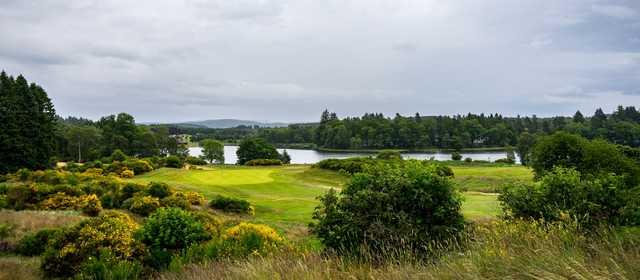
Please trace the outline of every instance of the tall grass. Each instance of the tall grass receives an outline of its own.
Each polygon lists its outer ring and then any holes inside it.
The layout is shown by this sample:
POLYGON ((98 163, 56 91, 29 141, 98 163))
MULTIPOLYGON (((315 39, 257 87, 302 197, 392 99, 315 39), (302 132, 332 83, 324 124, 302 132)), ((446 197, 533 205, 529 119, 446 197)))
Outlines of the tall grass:
POLYGON ((550 225, 536 222, 514 221, 510 222, 494 222, 475 226, 463 240, 445 250, 435 247, 433 256, 423 260, 391 249, 386 262, 379 263, 380 256, 372 256, 358 259, 314 252, 302 252, 288 251, 268 257, 255 257, 242 261, 227 260, 185 266, 183 271, 160 274, 158 279, 365 279, 640 279, 640 229, 616 229, 604 228, 592 234, 584 234, 571 222, 550 225))

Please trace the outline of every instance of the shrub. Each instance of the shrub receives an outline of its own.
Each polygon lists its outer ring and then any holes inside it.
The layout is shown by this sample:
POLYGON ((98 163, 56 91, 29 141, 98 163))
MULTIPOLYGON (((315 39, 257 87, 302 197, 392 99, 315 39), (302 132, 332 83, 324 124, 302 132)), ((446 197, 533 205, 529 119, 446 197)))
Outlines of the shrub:
POLYGON ((224 242, 229 244, 225 246, 230 251, 229 253, 234 256, 263 255, 271 252, 283 244, 284 239, 273 229, 269 226, 242 222, 242 223, 226 230, 223 237, 224 242))
POLYGON ((495 160, 495 163, 513 164, 515 163, 515 160, 511 158, 503 158, 495 160))
POLYGON ((466 157, 464 160, 464 162, 468 163, 472 163, 473 161, 473 159, 469 157, 466 157))
POLYGON ((190 204, 195 205, 205 205, 206 201, 204 196, 201 194, 197 192, 190 192, 190 191, 184 193, 190 204))
POLYGON ((61 230, 49 243, 43 255, 41 267, 47 277, 70 277, 79 272, 83 264, 92 259, 99 256, 101 249, 106 249, 111 252, 113 260, 132 260, 141 254, 141 245, 133 238, 138 226, 128 215, 110 211, 105 211, 100 216, 86 220, 73 227, 61 230))
POLYGON ((10 208, 17 210, 22 210, 26 208, 30 207, 38 202, 37 197, 37 188, 35 184, 25 184, 21 185, 16 185, 12 187, 7 190, 7 203, 10 208))
POLYGON ((329 159, 323 160, 315 164, 314 163, 314 167, 331 170, 338 171, 342 170, 347 173, 352 174, 360 172, 364 170, 365 166, 371 165, 376 163, 374 159, 368 158, 358 157, 360 158, 335 159, 329 159))
POLYGON ((197 165, 201 166, 203 165, 207 165, 207 161, 201 158, 191 156, 187 156, 185 160, 185 163, 187 163, 191 165, 197 165))
POLYGON ((451 153, 451 159, 455 161, 460 161, 462 159, 462 155, 457 151, 455 151, 451 153))
POLYGON ((246 162, 245 165, 250 166, 269 166, 282 165, 282 161, 279 159, 254 159, 246 162))
POLYGON ((106 249, 102 249, 97 258, 91 258, 81 265, 79 273, 74 277, 77 279, 107 279, 116 280, 120 279, 125 280, 129 280, 144 279, 143 276, 144 271, 142 266, 137 260, 121 260, 114 258, 112 253, 106 249))
POLYGON ((205 229, 202 223, 195 218, 191 213, 178 208, 161 208, 151 215, 143 226, 140 232, 141 240, 150 247, 150 251, 151 255, 149 261, 152 266, 159 268, 166 267, 169 263, 171 259, 171 251, 175 251, 182 250, 193 244, 210 239, 210 235, 205 229))
POLYGON ((248 201, 241 199, 227 197, 220 195, 218 195, 212 199, 209 204, 210 208, 221 210, 227 212, 240 213, 249 214, 253 214, 253 208, 248 201))
POLYGON ((137 175, 143 174, 149 172, 153 170, 153 168, 150 163, 144 160, 134 159, 129 159, 123 162, 123 164, 130 170, 131 170, 137 175))
POLYGON ((159 182, 150 182, 146 190, 146 193, 151 196, 159 198, 163 198, 169 196, 173 193, 173 191, 169 186, 168 184, 159 182))
POLYGON ((96 177, 101 176, 104 174, 104 170, 100 168, 87 168, 83 173, 84 175, 96 177))
POLYGON ((221 235, 222 221, 210 213, 203 211, 192 212, 192 214, 197 220, 201 222, 206 231, 211 234, 212 237, 217 237, 221 235))
POLYGON ((118 197, 119 201, 125 201, 125 200, 130 198, 141 192, 146 192, 147 188, 147 186, 141 184, 133 183, 126 183, 122 188, 118 190, 118 197))
POLYGON ((10 224, 6 223, 0 223, 0 240, 2 240, 9 237, 13 235, 14 226, 10 224))
POLYGON ((31 176, 31 172, 29 169, 23 168, 16 171, 15 176, 19 181, 23 181, 24 182, 28 180, 31 176))
POLYGON ((120 177, 125 178, 133 178, 135 174, 134 175, 134 171, 130 170, 125 168, 125 169, 122 170, 120 174, 120 177))
POLYGON ((573 219, 583 226, 591 227, 601 223, 606 223, 614 225, 640 225, 640 217, 638 210, 638 201, 640 201, 640 186, 627 187, 623 177, 611 174, 601 176, 597 178, 585 178, 575 169, 557 167, 545 175, 536 184, 520 184, 505 188, 499 198, 509 216, 517 218, 543 219, 547 221, 555 221, 560 220, 567 216, 573 219))
POLYGON ((0 209, 5 209, 9 208, 9 203, 6 195, 0 195, 0 209))
POLYGON ((122 162, 126 160, 127 158, 126 154, 125 154, 119 149, 117 149, 113 151, 111 155, 111 161, 115 161, 122 162))
POLYGON ((286 149, 284 149, 282 154, 279 155, 279 157, 280 161, 284 164, 290 164, 291 162, 291 158, 289 154, 286 149))
POLYGON ((37 256, 42 254, 45 250, 49 240, 53 238, 61 230, 57 229, 44 229, 35 233, 29 234, 23 237, 19 242, 16 249, 16 252, 21 255, 28 256, 37 256))
POLYGON ((258 159, 280 159, 280 155, 275 148, 275 147, 268 143, 264 139, 258 138, 246 138, 240 143, 237 151, 236 152, 238 159, 238 164, 243 165, 247 162, 251 160, 258 159))
POLYGON ((399 160, 403 159, 403 158, 400 152, 392 150, 385 150, 378 152, 378 154, 376 156, 377 159, 386 160, 399 160))
POLYGON ((161 206, 159 199, 155 197, 138 195, 124 201, 121 206, 126 209, 127 209, 133 213, 138 214, 143 216, 147 216, 155 211, 161 206))
POLYGON ((85 195, 78 198, 77 206, 77 210, 79 210, 83 213, 89 216, 96 216, 103 210, 101 200, 94 194, 90 194, 92 195, 85 195))
POLYGON ((631 185, 637 185, 640 181, 640 166, 635 164, 633 160, 626 157, 625 155, 616 145, 608 143, 602 140, 596 140, 590 141, 580 136, 570 134, 563 132, 558 132, 549 136, 539 137, 530 155, 529 164, 533 169, 537 178, 541 178, 546 173, 552 171, 554 167, 558 167, 575 168, 583 176, 597 176, 610 173, 626 177, 626 182, 631 185))
POLYGON ((380 253, 390 248, 408 249, 423 252, 430 242, 446 240, 457 236, 463 230, 464 220, 460 212, 461 198, 454 188, 449 178, 439 175, 434 165, 426 165, 417 161, 409 161, 403 165, 382 164, 369 166, 363 173, 355 174, 339 196, 333 189, 319 199, 321 203, 314 212, 313 217, 316 222, 311 225, 312 232, 316 234, 324 245, 340 252, 354 252, 361 246, 366 245, 374 252, 380 253))
POLYGON ((78 202, 78 197, 70 196, 61 192, 59 192, 52 195, 40 203, 40 208, 46 210, 61 210, 76 209, 78 202))
POLYGON ((184 164, 180 158, 176 156, 168 156, 165 160, 165 165, 166 167, 175 168, 181 168, 185 165, 184 164))
POLYGON ((191 208, 191 204, 185 194, 181 192, 176 192, 170 196, 166 197, 161 200, 161 205, 164 207, 173 207, 180 208, 185 210, 189 210, 191 208))

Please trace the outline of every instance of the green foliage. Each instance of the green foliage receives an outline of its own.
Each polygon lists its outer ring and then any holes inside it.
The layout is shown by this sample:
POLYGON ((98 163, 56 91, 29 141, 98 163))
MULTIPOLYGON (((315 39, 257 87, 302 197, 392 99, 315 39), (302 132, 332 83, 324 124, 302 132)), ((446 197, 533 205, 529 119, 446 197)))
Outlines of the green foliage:
POLYGON ((2 240, 9 237, 13 235, 14 226, 10 224, 6 223, 0 223, 0 240, 2 240))
POLYGON ((403 158, 400 152, 392 150, 382 150, 384 151, 380 151, 376 156, 377 159, 388 160, 399 160, 403 159, 403 158))
POLYGON ((282 163, 285 164, 290 164, 291 162, 291 158, 286 149, 284 149, 282 154, 280 154, 279 158, 282 163))
POLYGON ((537 178, 540 178, 555 167, 560 167, 575 168, 583 176, 597 176, 604 174, 611 173, 625 177, 628 183, 634 185, 640 182, 640 167, 622 153, 616 145, 600 140, 594 140, 590 141, 582 137, 561 132, 548 136, 540 137, 533 149, 530 160, 530 165, 533 169, 537 178))
POLYGON ((164 207, 171 207, 180 208, 185 210, 189 210, 191 208, 191 204, 185 193, 180 192, 176 192, 176 193, 166 197, 161 200, 161 205, 164 207))
POLYGON ((462 155, 457 151, 453 151, 451 154, 451 159, 455 161, 460 161, 462 159, 462 155))
POLYGON ((281 165, 284 163, 279 159, 253 159, 244 163, 245 165, 250 166, 274 166, 281 165))
POLYGON ((165 159, 165 165, 166 167, 175 168, 182 168, 184 165, 183 161, 178 157, 176 156, 170 156, 165 159))
POLYGON ((122 280, 129 280, 144 279, 143 275, 144 271, 142 264, 135 260, 120 260, 114 257, 107 248, 100 251, 98 258, 90 258, 87 262, 83 263, 78 274, 73 278, 81 279, 122 280))
POLYGON ((75 226, 64 229, 50 241, 43 255, 41 267, 47 277, 70 277, 78 273, 84 264, 99 256, 101 249, 106 248, 111 252, 113 260, 133 260, 141 254, 141 247, 134 238, 134 234, 139 227, 127 214, 105 211, 100 216, 86 220, 75 226))
POLYGON ((151 196, 159 198, 164 198, 171 195, 173 191, 169 185, 165 183, 159 182, 150 182, 147 188, 146 189, 146 193, 151 196))
POLYGON ((13 172, 21 168, 36 169, 44 169, 49 167, 51 158, 55 155, 56 139, 56 115, 54 107, 45 90, 34 83, 30 84, 21 74, 15 78, 2 71, 0 75, 0 174, 13 172))
POLYGON ((535 136, 526 131, 520 134, 517 141, 516 151, 520 159, 520 162, 525 166, 529 164, 530 154, 532 149, 535 144, 536 140, 535 136))
POLYGON ((35 184, 22 184, 11 187, 7 192, 7 203, 10 208, 17 210, 22 210, 30 207, 39 202, 36 195, 38 190, 35 184))
POLYGON ((251 160, 258 159, 270 159, 279 160, 280 156, 275 148, 271 145, 267 143, 264 139, 258 138, 247 138, 241 142, 236 153, 238 158, 238 164, 243 165, 247 162, 251 160))
POLYGON ((126 154, 121 150, 119 149, 115 149, 110 156, 112 161, 115 161, 124 162, 127 158, 126 154))
POLYGON ((371 158, 358 157, 360 158, 335 159, 325 159, 313 165, 316 167, 329 170, 340 171, 342 170, 350 174, 361 172, 364 170, 365 166, 375 164, 375 160, 371 158))
POLYGON ((220 195, 216 195, 209 203, 210 208, 221 210, 227 212, 250 214, 254 213, 253 212, 253 208, 248 201, 242 199, 227 197, 220 195))
POLYGON ((640 187, 634 186, 630 187, 626 185, 623 177, 610 174, 603 174, 596 178, 582 176, 579 171, 556 166, 552 171, 548 172, 535 184, 517 184, 506 188, 499 198, 510 216, 517 218, 543 219, 547 221, 555 221, 569 218, 574 219, 580 224, 589 227, 602 223, 606 223, 614 225, 640 225, 640 203, 640 187))
POLYGON ((149 262, 154 266, 159 268, 164 267, 169 264, 171 257, 170 251, 185 249, 193 244, 210 239, 211 235, 206 231, 202 223, 191 214, 191 213, 178 208, 161 208, 151 215, 141 229, 140 234, 142 242, 149 246, 151 255, 149 262))
POLYGON ((123 162, 124 166, 128 169, 133 171, 135 175, 140 175, 153 170, 154 169, 152 165, 148 162, 144 160, 142 160, 130 158, 124 161, 123 162))
POLYGON ((224 163, 224 145, 222 142, 211 139, 208 139, 200 141, 200 146, 203 147, 202 154, 203 152, 202 158, 212 163, 216 162, 219 163, 224 163))
POLYGON ((126 200, 122 203, 122 208, 127 209, 132 212, 144 216, 148 216, 161 206, 159 198, 148 196, 137 195, 133 197, 126 200))
POLYGON ((192 165, 199 165, 199 166, 203 165, 207 165, 207 161, 203 159, 195 157, 189 156, 185 159, 185 163, 192 165))
POLYGON ((404 248, 421 252, 432 240, 445 240, 456 236, 463 229, 464 223, 460 210, 461 198, 455 191, 450 180, 438 174, 435 166, 430 167, 417 161, 409 161, 404 164, 382 164, 369 166, 363 173, 357 173, 342 191, 339 196, 333 189, 320 198, 321 205, 316 208, 313 217, 317 222, 311 226, 312 230, 321 240, 324 245, 335 250, 353 252, 362 245, 366 245, 375 251, 383 251, 388 248, 404 248))
POLYGON ((16 253, 26 256, 37 256, 42 254, 45 250, 49 240, 54 238, 60 231, 59 229, 43 229, 37 232, 29 234, 23 237, 19 242, 16 249, 16 253))

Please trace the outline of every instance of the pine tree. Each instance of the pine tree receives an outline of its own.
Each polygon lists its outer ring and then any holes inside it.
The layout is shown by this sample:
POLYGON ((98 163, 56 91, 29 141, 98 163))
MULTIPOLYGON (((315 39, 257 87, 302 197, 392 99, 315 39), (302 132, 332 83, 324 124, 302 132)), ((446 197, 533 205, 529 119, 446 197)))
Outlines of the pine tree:
POLYGON ((585 121, 585 119, 582 113, 578 110, 574 115, 573 117, 573 121, 577 123, 584 123, 585 121))

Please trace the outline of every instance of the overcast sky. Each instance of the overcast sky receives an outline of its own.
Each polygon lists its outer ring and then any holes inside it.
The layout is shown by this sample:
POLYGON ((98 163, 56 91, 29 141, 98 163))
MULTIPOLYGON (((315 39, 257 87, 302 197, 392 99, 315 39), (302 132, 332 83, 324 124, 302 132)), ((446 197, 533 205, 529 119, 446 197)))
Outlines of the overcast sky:
POLYGON ((68 0, 2 0, 0 4, 0 68, 12 75, 22 74, 47 89, 60 115, 82 116, 94 119, 117 112, 129 112, 142 122, 167 122, 224 118, 282 121, 316 121, 325 107, 342 116, 374 112, 429 115, 474 112, 497 112, 507 115, 570 115, 578 108, 590 116, 597 106, 611 112, 618 104, 640 106, 640 1, 552 0, 385 0, 184 0, 158 1, 68 0))

